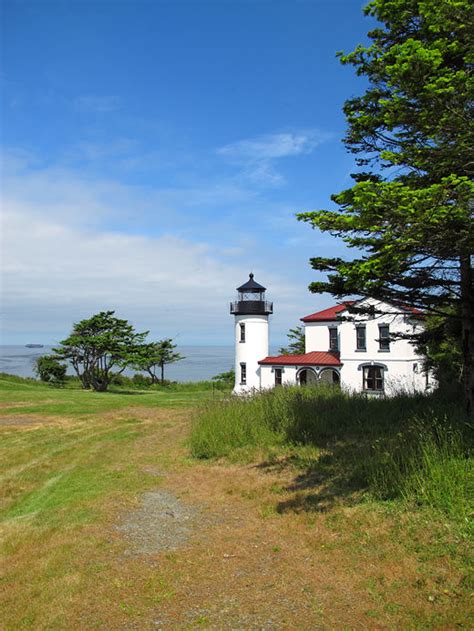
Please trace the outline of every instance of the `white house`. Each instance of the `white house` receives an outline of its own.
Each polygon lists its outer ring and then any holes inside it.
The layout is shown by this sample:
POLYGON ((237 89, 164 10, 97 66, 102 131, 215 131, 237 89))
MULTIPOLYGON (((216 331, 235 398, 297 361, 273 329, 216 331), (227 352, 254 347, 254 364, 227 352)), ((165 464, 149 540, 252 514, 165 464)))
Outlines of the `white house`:
POLYGON ((399 339, 399 335, 419 332, 422 327, 419 310, 408 307, 399 307, 369 299, 341 303, 301 318, 304 324, 305 340, 305 353, 300 355, 268 356, 269 340, 269 317, 273 310, 273 304, 265 300, 266 288, 258 284, 250 273, 249 281, 237 289, 239 298, 231 304, 231 312, 235 319, 235 369, 236 377, 234 393, 243 393, 284 384, 300 385, 324 382, 336 385, 348 390, 363 392, 374 395, 391 394, 401 390, 423 391, 431 387, 434 382, 432 375, 423 369, 423 357, 418 354, 413 344, 408 339, 399 339), (358 315, 349 312, 348 307, 354 306, 367 308, 373 307, 374 315, 358 315))

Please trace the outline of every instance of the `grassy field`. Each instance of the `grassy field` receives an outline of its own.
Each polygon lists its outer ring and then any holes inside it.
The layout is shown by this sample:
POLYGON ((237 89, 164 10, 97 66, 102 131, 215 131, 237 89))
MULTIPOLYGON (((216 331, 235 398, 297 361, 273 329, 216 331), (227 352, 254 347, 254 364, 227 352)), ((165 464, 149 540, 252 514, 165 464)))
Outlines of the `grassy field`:
MULTIPOLYGON (((25 379, 0 378, 0 448, 2 565, 0 619, 5 630, 29 629, 395 629, 456 629, 469 627, 469 543, 465 523, 418 500, 409 509, 403 497, 373 493, 361 471, 352 475, 354 444, 368 428, 363 426, 357 438, 342 425, 336 441, 327 437, 328 426, 305 428, 307 440, 299 442, 289 435, 290 425, 274 425, 262 433, 256 409, 251 412, 259 428, 240 444, 211 455, 201 420, 213 413, 225 429, 227 416, 217 398, 223 396, 206 386, 152 391, 95 393, 72 389, 54 389, 25 379), (198 512, 192 535, 174 549, 135 554, 131 541, 117 527, 140 507, 147 492, 164 491, 198 512)), ((260 401, 274 421, 282 415, 260 401)))

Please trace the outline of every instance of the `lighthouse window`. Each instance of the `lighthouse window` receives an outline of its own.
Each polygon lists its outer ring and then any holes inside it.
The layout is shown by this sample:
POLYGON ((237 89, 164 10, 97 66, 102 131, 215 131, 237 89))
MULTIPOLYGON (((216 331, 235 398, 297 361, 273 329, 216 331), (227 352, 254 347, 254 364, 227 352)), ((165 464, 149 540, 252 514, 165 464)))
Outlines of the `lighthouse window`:
POLYGON ((240 377, 241 377, 240 381, 241 385, 245 385, 246 383, 246 363, 240 363, 240 377))
POLYGON ((238 326, 240 326, 240 342, 243 343, 245 342, 245 324, 242 323, 238 326))

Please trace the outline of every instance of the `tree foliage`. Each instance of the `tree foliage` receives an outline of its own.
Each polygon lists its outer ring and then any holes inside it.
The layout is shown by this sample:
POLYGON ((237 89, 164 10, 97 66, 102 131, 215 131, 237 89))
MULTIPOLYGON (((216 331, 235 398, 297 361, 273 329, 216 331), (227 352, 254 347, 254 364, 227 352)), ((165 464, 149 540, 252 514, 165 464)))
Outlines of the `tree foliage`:
POLYGON ((418 337, 418 349, 426 358, 426 368, 433 370, 441 386, 454 381, 461 382, 463 368, 461 346, 461 319, 453 317, 449 319, 443 316, 435 315, 430 315, 425 318, 425 325, 423 333, 418 337))
POLYGON ((176 344, 174 344, 172 338, 167 338, 160 341, 148 344, 143 344, 136 348, 131 364, 135 369, 146 372, 151 376, 152 384, 158 382, 157 371, 160 370, 160 382, 164 383, 164 373, 165 365, 184 359, 182 355, 176 351, 176 344))
POLYGON ((290 329, 287 335, 289 342, 288 346, 280 348, 278 352, 282 355, 286 355, 305 354, 305 335, 303 326, 297 326, 296 328, 290 329))
POLYGON ((312 283, 309 288, 314 292, 329 292, 340 298, 357 294, 402 306, 408 304, 429 313, 460 322, 462 369, 467 404, 472 406, 474 338, 472 327, 474 310, 472 260, 474 248, 473 216, 474 190, 472 175, 474 169, 472 112, 473 94, 472 64, 474 56, 472 44, 473 22, 472 2, 468 0, 372 0, 364 12, 378 19, 381 25, 368 33, 372 44, 358 47, 349 54, 338 53, 342 63, 354 66, 358 74, 367 77, 369 86, 363 95, 351 98, 343 105, 349 128, 344 141, 349 151, 355 154, 359 171, 352 175, 355 183, 352 187, 332 196, 336 209, 301 213, 298 217, 316 228, 341 238, 358 253, 353 259, 315 257, 310 261, 314 269, 327 274, 326 279, 312 283))
POLYGON ((59 359, 53 355, 45 355, 37 358, 35 364, 35 371, 40 380, 55 385, 63 385, 66 379, 66 374, 67 368, 65 364, 61 363, 59 359))
POLYGON ((113 311, 105 311, 74 324, 71 335, 60 343, 60 347, 53 349, 57 357, 66 360, 71 364, 85 389, 92 388, 97 391, 106 391, 114 374, 121 374, 125 368, 133 362, 135 355, 148 333, 136 333, 132 325, 126 320, 116 318, 113 311))
POLYGON ((235 382, 235 369, 230 369, 230 370, 216 375, 212 377, 212 380, 216 382, 225 386, 233 386, 235 382))

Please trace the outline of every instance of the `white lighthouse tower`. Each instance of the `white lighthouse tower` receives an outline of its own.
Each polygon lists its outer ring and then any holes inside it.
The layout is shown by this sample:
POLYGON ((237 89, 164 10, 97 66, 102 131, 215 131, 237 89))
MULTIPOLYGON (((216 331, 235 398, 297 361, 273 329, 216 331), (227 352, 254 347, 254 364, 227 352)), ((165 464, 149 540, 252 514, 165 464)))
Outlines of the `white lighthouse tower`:
POLYGON ((250 273, 248 282, 237 288, 238 294, 238 299, 230 304, 230 312, 235 318, 235 386, 233 392, 237 394, 245 393, 260 388, 260 368, 258 361, 268 356, 269 344, 269 316, 273 311, 273 304, 266 301, 265 294, 266 288, 254 281, 254 275, 250 273))

